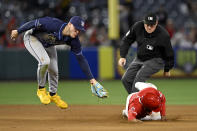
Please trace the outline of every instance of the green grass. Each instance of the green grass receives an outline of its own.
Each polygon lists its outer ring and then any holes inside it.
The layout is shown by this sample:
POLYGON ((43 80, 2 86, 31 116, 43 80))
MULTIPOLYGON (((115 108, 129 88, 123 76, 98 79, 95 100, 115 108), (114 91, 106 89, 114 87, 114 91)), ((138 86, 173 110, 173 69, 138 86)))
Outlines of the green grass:
MULTIPOLYGON (((120 80, 112 80, 110 81, 100 81, 100 82, 109 92, 109 98, 105 99, 100 99, 95 96, 92 96, 90 89, 90 85, 89 85, 88 81, 60 81, 59 84, 58 94, 65 100, 70 104, 125 104, 127 94, 120 80)), ((168 104, 194 105, 193 104, 197 105, 197 80, 193 79, 177 79, 173 80, 165 79, 156 79, 148 81, 154 83, 163 94, 165 94, 167 100, 167 104, 168 104)), ((19 81, 21 82, 2 82, 1 80, 0 85, 0 104, 40 104, 39 100, 36 95, 37 86, 36 81, 30 82, 25 81, 25 82, 19 81)))
POLYGON ((197 104, 197 80, 195 79, 176 79, 172 80, 155 80, 149 81, 153 83, 154 83, 163 94, 165 94, 167 100, 167 104, 181 104, 188 105, 197 104))

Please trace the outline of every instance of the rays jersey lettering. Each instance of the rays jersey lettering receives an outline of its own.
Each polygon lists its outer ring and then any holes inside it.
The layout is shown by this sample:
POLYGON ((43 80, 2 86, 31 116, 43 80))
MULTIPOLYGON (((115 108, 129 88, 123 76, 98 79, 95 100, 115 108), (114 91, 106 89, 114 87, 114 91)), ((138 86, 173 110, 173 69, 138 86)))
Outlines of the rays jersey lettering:
POLYGON ((40 33, 37 32, 33 35, 36 36, 39 40, 40 42, 41 40, 41 44, 42 43, 44 47, 49 47, 50 46, 57 45, 66 44, 64 43, 66 42, 57 40, 57 38, 53 35, 55 34, 51 34, 44 32, 38 32, 40 33))

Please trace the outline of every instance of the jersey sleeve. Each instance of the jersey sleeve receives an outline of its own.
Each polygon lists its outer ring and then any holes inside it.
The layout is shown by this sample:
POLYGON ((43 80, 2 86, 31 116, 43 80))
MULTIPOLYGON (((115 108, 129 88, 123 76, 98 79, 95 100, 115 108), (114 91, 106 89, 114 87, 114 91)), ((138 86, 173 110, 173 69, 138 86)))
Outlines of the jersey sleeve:
POLYGON ((82 53, 80 54, 76 54, 76 57, 79 64, 82 70, 90 81, 92 79, 94 78, 91 71, 88 63, 86 59, 83 55, 82 53))
POLYGON ((80 66, 82 70, 85 74, 89 80, 94 78, 90 69, 88 62, 84 56, 83 56, 80 42, 78 38, 76 38, 72 40, 71 43, 71 50, 75 55, 80 66))
POLYGON ((140 105, 138 98, 139 100, 139 96, 136 94, 135 94, 132 96, 131 97, 129 101, 128 110, 128 119, 129 121, 135 119, 136 119, 137 115, 140 115, 138 114, 142 111, 141 108, 142 107, 141 104, 140 105))
POLYGON ((75 54, 77 55, 78 54, 82 53, 82 50, 80 42, 78 38, 74 38, 76 39, 72 39, 71 42, 70 47, 71 45, 71 51, 75 54))
POLYGON ((171 37, 167 36, 166 37, 164 40, 164 59, 165 61, 164 72, 168 72, 169 70, 173 68, 174 64, 174 53, 171 43, 170 38, 171 37))
POLYGON ((161 102, 161 103, 160 107, 152 111, 159 112, 160 112, 161 116, 165 116, 166 114, 166 104, 165 106, 166 101, 165 96, 159 91, 158 91, 160 96, 161 102))
POLYGON ((166 114, 166 107, 165 102, 166 104, 166 99, 164 95, 159 91, 160 96, 161 100, 161 104, 160 111, 161 116, 165 116, 166 114))
POLYGON ((123 58, 125 58, 131 45, 136 39, 135 31, 136 25, 136 24, 131 28, 129 30, 123 38, 120 45, 120 56, 123 58))
POLYGON ((134 119, 136 119, 137 113, 136 108, 134 103, 131 103, 130 108, 128 110, 128 120, 130 121, 134 119))
POLYGON ((37 20, 38 22, 37 18, 36 20, 28 21, 30 22, 25 23, 22 25, 17 29, 18 33, 21 33, 33 28, 36 28, 37 24, 37 20))
POLYGON ((28 22, 24 24, 17 29, 18 33, 21 33, 33 28, 36 30, 39 30, 37 29, 42 30, 48 32, 52 32, 56 30, 54 29, 59 28, 59 27, 54 26, 57 24, 55 23, 59 21, 55 18, 49 17, 44 17, 42 18, 36 19, 28 22), (55 28, 53 27, 57 27, 55 28))

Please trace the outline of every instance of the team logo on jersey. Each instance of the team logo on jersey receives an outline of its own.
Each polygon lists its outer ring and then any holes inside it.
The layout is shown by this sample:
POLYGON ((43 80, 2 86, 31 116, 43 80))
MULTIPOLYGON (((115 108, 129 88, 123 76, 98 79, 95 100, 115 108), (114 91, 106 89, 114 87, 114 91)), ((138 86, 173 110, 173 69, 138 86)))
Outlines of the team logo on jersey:
POLYGON ((149 50, 153 50, 155 48, 153 46, 149 45, 148 45, 145 47, 149 50))

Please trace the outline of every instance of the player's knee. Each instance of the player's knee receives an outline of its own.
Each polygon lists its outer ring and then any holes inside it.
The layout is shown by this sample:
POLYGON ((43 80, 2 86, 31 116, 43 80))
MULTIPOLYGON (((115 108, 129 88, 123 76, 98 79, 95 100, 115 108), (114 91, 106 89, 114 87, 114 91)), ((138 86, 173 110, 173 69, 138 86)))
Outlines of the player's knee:
POLYGON ((134 84, 137 82, 144 82, 150 77, 141 76, 143 75, 140 75, 136 76, 136 77, 134 81, 135 83, 134 84))
POLYGON ((125 88, 129 88, 130 84, 130 83, 124 75, 121 79, 122 83, 125 87, 125 88))
POLYGON ((40 62, 41 60, 40 64, 39 62, 40 65, 48 67, 50 63, 50 59, 46 58, 41 58, 40 62))
POLYGON ((57 69, 53 69, 49 68, 48 70, 50 74, 53 74, 53 76, 58 77, 59 76, 58 71, 57 69))
POLYGON ((47 65, 47 67, 50 63, 50 59, 48 58, 45 58, 41 59, 41 60, 43 64, 43 65, 47 65))
POLYGON ((128 82, 125 75, 123 75, 121 79, 122 83, 128 83, 128 82))

